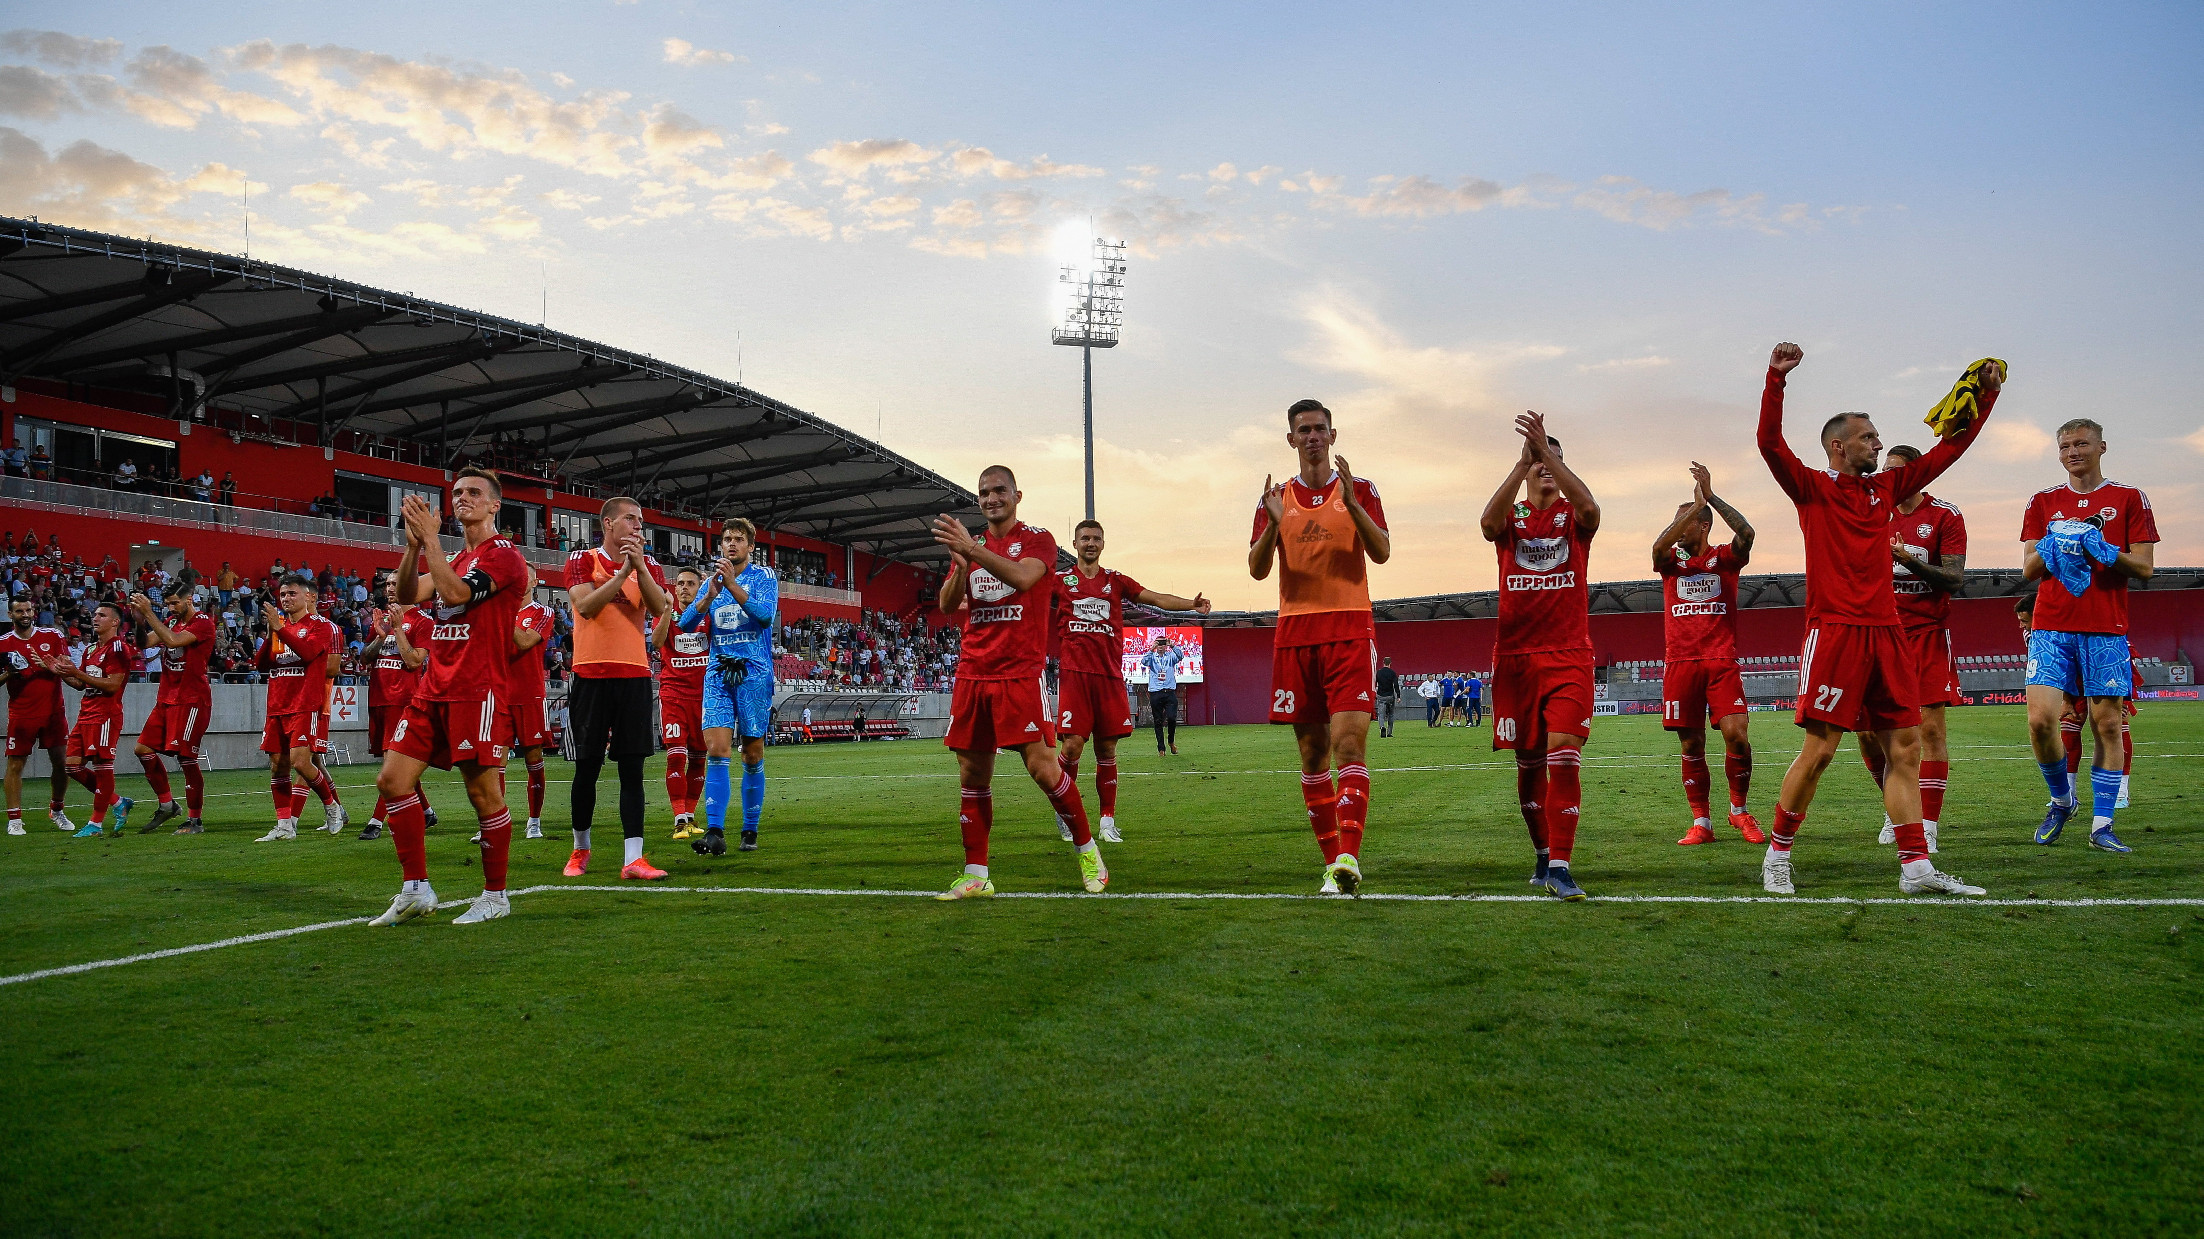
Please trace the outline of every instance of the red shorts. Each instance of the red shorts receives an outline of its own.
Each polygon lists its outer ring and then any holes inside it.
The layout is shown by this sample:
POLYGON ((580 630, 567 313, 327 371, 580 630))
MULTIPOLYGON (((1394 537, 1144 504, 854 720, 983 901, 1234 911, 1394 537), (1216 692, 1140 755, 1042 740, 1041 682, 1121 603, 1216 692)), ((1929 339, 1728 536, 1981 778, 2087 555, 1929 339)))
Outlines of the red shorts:
POLYGON ((544 747, 549 741, 548 713, 545 696, 537 695, 512 703, 508 708, 511 715, 512 748, 544 747))
POLYGON ((701 700, 687 701, 661 697, 661 747, 668 750, 676 748, 700 751, 703 743, 701 715, 701 700))
POLYGON ((159 753, 178 753, 186 749, 197 750, 208 728, 211 712, 211 702, 161 703, 154 706, 138 738, 139 743, 159 753))
POLYGON ((1589 735, 1593 716, 1593 674, 1591 650, 1572 650, 1496 655, 1491 690, 1493 750, 1543 749, 1548 734, 1589 735))
POLYGON ((1118 676, 1066 670, 1059 674, 1058 721, 1060 734, 1100 739, 1118 739, 1133 733, 1135 720, 1124 680, 1118 676))
POLYGON ((1796 720, 1802 726, 1809 718, 1827 722, 1847 731, 1883 731, 1919 726, 1918 680, 1898 625, 1856 625, 1825 621, 1809 623, 1802 650, 1796 720))
POLYGON ((123 729, 123 721, 121 715, 84 712, 66 737, 66 757, 74 759, 112 761, 115 757, 118 740, 123 729))
POLYGON ((36 750, 62 748, 70 734, 65 708, 58 706, 35 718, 27 711, 11 707, 8 720, 7 753, 10 757, 27 756, 36 750))
POLYGON ((289 752, 295 749, 307 749, 316 754, 327 753, 329 745, 326 715, 317 711, 268 716, 265 723, 260 751, 272 754, 289 752))
POLYGON ((486 766, 503 766, 511 736, 512 712, 501 707, 494 697, 471 701, 429 701, 416 697, 408 706, 389 737, 387 751, 422 761, 438 769, 449 769, 462 762, 486 766))
POLYGON ((1275 724, 1324 722, 1337 713, 1359 713, 1375 717, 1375 673, 1377 662, 1374 640, 1365 637, 1313 645, 1274 647, 1271 680, 1272 698, 1268 721, 1275 724))
POLYGON ((1914 669, 1920 707, 1966 705, 1960 690, 1953 659, 1951 637, 1948 629, 1940 627, 1901 629, 1900 639, 1905 654, 1914 669))
POLYGON ((1709 718, 1718 723, 1724 718, 1747 711, 1741 676, 1734 659, 1696 659, 1668 663, 1663 680, 1663 727, 1673 730, 1701 729, 1709 718))
POLYGON ((387 703, 370 706, 368 711, 369 725, 367 731, 371 753, 379 757, 387 750, 390 735, 406 711, 406 703, 387 703))
POLYGON ((1052 746, 1056 743, 1040 679, 976 680, 958 677, 953 687, 950 723, 944 745, 957 750, 979 750, 1019 747, 1032 742, 1052 746))

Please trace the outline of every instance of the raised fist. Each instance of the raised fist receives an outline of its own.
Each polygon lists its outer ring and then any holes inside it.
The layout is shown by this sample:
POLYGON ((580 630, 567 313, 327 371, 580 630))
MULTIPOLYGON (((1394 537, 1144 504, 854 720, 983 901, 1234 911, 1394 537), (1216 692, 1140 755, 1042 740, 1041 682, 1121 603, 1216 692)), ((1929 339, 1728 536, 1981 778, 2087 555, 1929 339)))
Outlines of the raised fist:
POLYGON ((1785 342, 1777 344, 1771 353, 1769 366, 1779 374, 1787 374, 1798 366, 1803 359, 1803 350, 1794 343, 1785 342))

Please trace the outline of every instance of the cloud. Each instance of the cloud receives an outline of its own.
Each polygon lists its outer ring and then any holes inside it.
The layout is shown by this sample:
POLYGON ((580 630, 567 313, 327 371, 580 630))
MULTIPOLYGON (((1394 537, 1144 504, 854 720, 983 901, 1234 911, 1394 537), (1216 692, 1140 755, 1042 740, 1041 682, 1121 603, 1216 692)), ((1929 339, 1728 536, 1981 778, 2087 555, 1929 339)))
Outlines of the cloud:
POLYGON ((541 218, 517 206, 507 205, 492 215, 477 220, 477 227, 504 241, 518 241, 533 238, 541 232, 541 218))
POLYGON ((2204 427, 2200 427, 2196 431, 2177 440, 2200 454, 2204 454, 2204 427))
POLYGON ((74 70, 90 68, 110 63, 121 55, 124 45, 116 39, 92 39, 58 32, 15 29, 0 35, 0 49, 30 56, 54 67, 74 70))
POLYGON ((1671 359, 1661 356, 1649 354, 1636 357, 1610 359, 1595 363, 1578 365, 1577 370, 1585 374, 1667 367, 1672 364, 1671 359))
POLYGON ((286 193, 289 197, 304 204, 310 209, 329 214, 341 219, 357 208, 371 201, 368 195, 348 188, 336 182, 322 181, 290 186, 286 193))
MULTIPOLYGON (((2010 417, 2000 417, 1989 421, 1979 436, 1974 451, 2001 462, 2018 463, 2047 460, 2055 454, 2055 440, 2051 432, 2028 420, 2010 417)), ((1911 424, 1925 436, 1926 428, 1911 424)))
POLYGON ((65 111, 78 110, 83 106, 76 92, 65 78, 28 65, 0 65, 0 114, 36 120, 52 120, 65 111))
POLYGON ((22 217, 60 218, 82 226, 192 238, 199 231, 187 221, 172 218, 169 210, 192 193, 163 170, 87 140, 79 140, 51 154, 39 141, 13 128, 0 126, 0 213, 22 217))
POLYGON ((680 38, 668 37, 663 42, 663 59, 665 63, 691 67, 732 64, 742 59, 730 52, 700 48, 680 38))
POLYGON ((805 158, 841 174, 852 176, 862 175, 876 167, 893 167, 930 162, 939 156, 939 151, 928 149, 907 139, 869 139, 858 141, 841 141, 812 152, 805 158))
POLYGON ((599 196, 583 194, 567 189, 557 189, 538 194, 537 199, 549 206, 560 210, 577 211, 590 204, 600 200, 599 196))
POLYGON ((985 218, 976 201, 969 199, 959 199, 947 205, 936 208, 931 217, 935 226, 965 229, 977 227, 985 223, 985 218))
POLYGON ((959 149, 950 158, 951 169, 959 176, 989 175, 1002 180, 1021 180, 1045 177, 1091 178, 1107 175, 1104 169, 1087 165, 1055 163, 1044 154, 1024 165, 1000 158, 983 146, 959 149))
POLYGON ((1361 197, 1341 199, 1340 205, 1357 214, 1368 217, 1406 217, 1419 219, 1482 210, 1498 201, 1506 191, 1497 183, 1479 178, 1463 178, 1451 186, 1444 186, 1426 176, 1405 177, 1384 176, 1373 178, 1371 192, 1361 197))

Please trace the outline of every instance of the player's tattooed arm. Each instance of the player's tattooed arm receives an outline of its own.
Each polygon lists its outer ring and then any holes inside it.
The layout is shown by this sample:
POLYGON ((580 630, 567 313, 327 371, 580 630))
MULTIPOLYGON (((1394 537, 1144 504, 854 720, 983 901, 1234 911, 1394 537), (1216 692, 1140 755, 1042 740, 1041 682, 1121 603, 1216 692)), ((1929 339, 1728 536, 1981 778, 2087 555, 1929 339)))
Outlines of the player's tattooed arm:
POLYGON ((1381 565, 1389 560, 1391 553, 1389 532, 1379 525, 1364 508, 1354 485, 1354 475, 1344 457, 1335 456, 1334 465, 1343 480, 1343 499, 1349 514, 1355 525, 1370 561, 1381 565))
POLYGON ((1904 566, 1915 576, 1943 592, 1956 593, 1964 583, 1965 555, 1946 554, 1939 557, 1939 562, 1933 565, 1914 555, 1899 535, 1893 534, 1889 542, 1894 562, 1904 566))
POLYGON ((1534 411, 1517 417, 1517 427, 1533 457, 1551 474, 1562 495, 1572 504, 1577 525, 1588 535, 1597 531, 1601 520, 1601 509, 1585 482, 1566 465, 1559 452, 1550 444, 1542 415, 1534 411))
POLYGON ((1702 503, 1719 515, 1733 534, 1732 549, 1741 561, 1748 558, 1756 537, 1755 531, 1749 522, 1735 509, 1712 491, 1710 472, 1702 465, 1695 461, 1690 468, 1697 485, 1697 493, 1702 503))
POLYGON ((1272 570, 1281 527, 1284 516, 1284 484, 1274 482, 1274 475, 1267 475, 1259 503, 1260 508, 1267 518, 1261 533, 1251 545, 1249 553, 1249 567, 1252 577, 1257 580, 1266 579, 1272 570))

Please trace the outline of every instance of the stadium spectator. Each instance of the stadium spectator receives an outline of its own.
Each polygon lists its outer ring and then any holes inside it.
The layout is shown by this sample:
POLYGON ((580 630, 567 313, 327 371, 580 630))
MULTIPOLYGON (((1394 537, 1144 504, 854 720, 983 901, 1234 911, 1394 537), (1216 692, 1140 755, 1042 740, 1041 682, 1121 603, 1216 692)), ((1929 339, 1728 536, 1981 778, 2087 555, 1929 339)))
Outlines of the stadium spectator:
POLYGON ((32 450, 27 461, 30 477, 35 480, 53 480, 53 462, 44 445, 39 443, 32 450))
POLYGON ((0 448, 0 472, 11 477, 25 477, 28 472, 28 454, 18 441, 0 448))
POLYGON ((235 506, 236 486, 234 475, 230 472, 226 471, 219 486, 218 497, 219 502, 225 506, 235 506))

